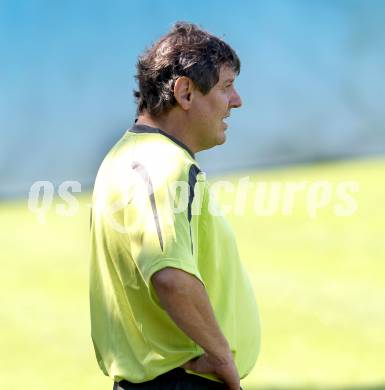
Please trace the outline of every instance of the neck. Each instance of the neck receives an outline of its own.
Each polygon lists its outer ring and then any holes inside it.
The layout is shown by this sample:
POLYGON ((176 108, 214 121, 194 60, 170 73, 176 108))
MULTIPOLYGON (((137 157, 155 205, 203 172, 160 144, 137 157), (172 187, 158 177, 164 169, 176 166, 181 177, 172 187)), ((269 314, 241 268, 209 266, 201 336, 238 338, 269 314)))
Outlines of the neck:
POLYGON ((192 136, 192 132, 188 131, 188 127, 185 121, 176 114, 171 112, 168 114, 157 117, 152 116, 145 112, 139 115, 137 119, 136 124, 140 124, 158 128, 177 139, 189 148, 194 154, 200 151, 199 147, 195 143, 192 136))

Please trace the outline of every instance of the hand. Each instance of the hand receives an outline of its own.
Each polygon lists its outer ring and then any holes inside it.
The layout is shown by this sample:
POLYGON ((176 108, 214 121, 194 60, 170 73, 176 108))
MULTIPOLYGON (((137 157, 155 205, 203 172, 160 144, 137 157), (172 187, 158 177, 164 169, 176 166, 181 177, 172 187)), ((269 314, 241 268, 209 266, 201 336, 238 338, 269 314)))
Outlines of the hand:
POLYGON ((219 359, 214 357, 207 354, 204 354, 199 357, 189 361, 180 367, 199 373, 206 374, 213 374, 221 380, 228 386, 229 390, 240 390, 240 380, 239 375, 231 354, 223 359, 219 359))

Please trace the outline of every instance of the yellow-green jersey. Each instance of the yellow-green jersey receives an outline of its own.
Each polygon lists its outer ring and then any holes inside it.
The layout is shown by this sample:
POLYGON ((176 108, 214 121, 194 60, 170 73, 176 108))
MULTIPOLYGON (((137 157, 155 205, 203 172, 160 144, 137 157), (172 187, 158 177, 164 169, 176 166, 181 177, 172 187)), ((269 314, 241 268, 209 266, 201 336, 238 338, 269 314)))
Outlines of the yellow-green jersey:
POLYGON ((205 352, 177 326, 161 306, 151 283, 151 275, 166 267, 178 268, 195 276, 204 284, 220 328, 228 341, 241 378, 245 377, 255 364, 259 352, 260 332, 258 312, 254 294, 249 278, 240 260, 234 233, 224 217, 218 211, 208 189, 208 184, 191 151, 182 143, 158 129, 143 125, 135 124, 108 153, 101 165, 95 181, 91 219, 91 252, 90 285, 91 324, 92 338, 99 366, 105 374, 117 381, 124 379, 135 383, 148 381, 205 352))

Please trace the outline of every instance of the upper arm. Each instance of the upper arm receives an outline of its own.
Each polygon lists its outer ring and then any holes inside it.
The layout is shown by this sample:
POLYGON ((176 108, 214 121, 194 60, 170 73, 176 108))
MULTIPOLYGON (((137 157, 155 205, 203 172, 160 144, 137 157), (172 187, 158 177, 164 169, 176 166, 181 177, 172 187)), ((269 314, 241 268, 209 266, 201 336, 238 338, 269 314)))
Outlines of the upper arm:
POLYGON ((170 307, 170 305, 179 304, 182 302, 186 303, 191 300, 193 295, 195 295, 202 298, 202 294, 205 295, 205 287, 201 280, 195 276, 180 269, 170 267, 166 267, 155 273, 151 277, 150 289, 154 300, 164 308, 170 307))
POLYGON ((156 290, 160 289, 172 291, 176 291, 187 290, 198 283, 203 286, 202 282, 195 276, 180 269, 170 267, 166 267, 158 271, 152 275, 151 280, 156 290))

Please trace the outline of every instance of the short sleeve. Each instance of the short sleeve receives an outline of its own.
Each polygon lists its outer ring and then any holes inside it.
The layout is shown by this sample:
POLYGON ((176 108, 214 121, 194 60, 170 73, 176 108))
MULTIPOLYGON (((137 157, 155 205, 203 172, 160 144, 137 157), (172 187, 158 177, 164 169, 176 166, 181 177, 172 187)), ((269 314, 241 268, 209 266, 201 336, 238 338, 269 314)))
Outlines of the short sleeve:
POLYGON ((194 195, 191 185, 191 166, 185 165, 165 172, 155 167, 146 165, 138 161, 132 161, 132 170, 135 175, 133 196, 125 211, 124 221, 129 237, 132 256, 146 284, 151 287, 150 281, 153 274, 162 269, 168 267, 176 268, 192 274, 204 284, 198 268, 197 255, 194 251, 190 212, 192 199, 194 195))

